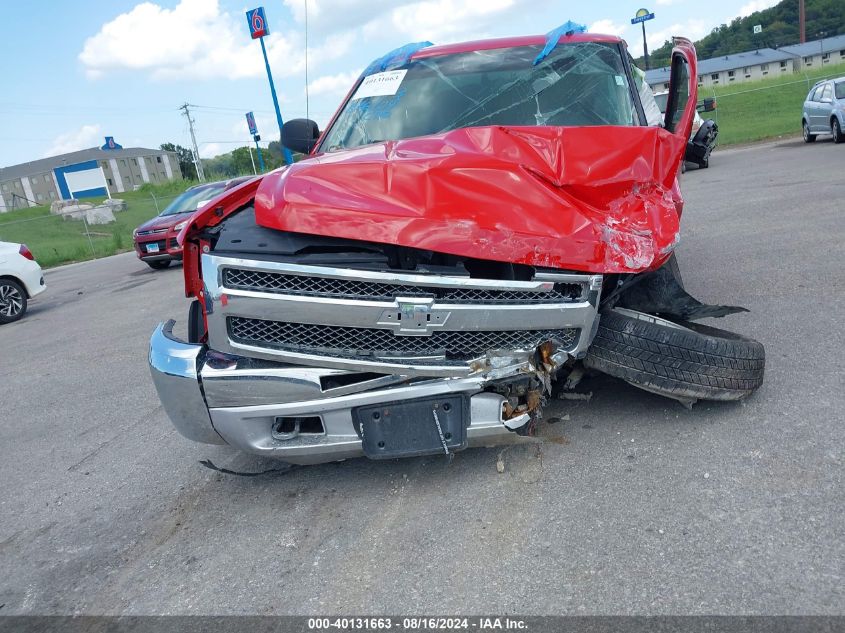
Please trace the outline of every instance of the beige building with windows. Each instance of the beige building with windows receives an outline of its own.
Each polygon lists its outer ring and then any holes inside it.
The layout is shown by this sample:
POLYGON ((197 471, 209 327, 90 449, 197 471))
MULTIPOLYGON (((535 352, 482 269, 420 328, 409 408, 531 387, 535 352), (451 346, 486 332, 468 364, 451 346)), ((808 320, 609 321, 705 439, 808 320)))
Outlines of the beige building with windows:
POLYGON ((114 196, 126 191, 131 191, 145 183, 155 183, 182 178, 176 154, 172 152, 143 148, 111 149, 91 148, 8 167, 0 168, 0 213, 14 209, 47 204, 62 198, 62 188, 54 170, 72 165, 94 161, 102 168, 109 191, 114 196))
MULTIPOLYGON (((841 35, 796 45, 786 46, 776 49, 766 48, 714 58, 698 60, 698 85, 705 88, 757 80, 822 68, 828 65, 845 64, 845 35, 841 35)), ((669 67, 647 71, 646 80, 656 93, 669 89, 669 67)))

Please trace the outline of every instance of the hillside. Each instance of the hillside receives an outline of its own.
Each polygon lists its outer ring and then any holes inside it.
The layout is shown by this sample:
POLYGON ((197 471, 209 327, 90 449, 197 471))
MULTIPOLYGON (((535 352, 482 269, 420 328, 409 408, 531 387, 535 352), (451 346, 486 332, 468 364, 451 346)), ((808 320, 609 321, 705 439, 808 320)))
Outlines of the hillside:
MULTIPOLYGON (((798 0, 784 0, 769 9, 755 12, 744 18, 736 18, 729 24, 723 24, 713 29, 710 34, 695 43, 699 59, 704 59, 766 47, 774 48, 798 43, 800 39, 799 33, 798 0), (760 24, 763 28, 762 34, 753 35, 753 26, 760 24)), ((807 41, 845 33, 845 0, 805 0, 806 28, 807 41)), ((664 45, 650 52, 649 64, 651 68, 668 65, 672 46, 668 40, 664 45)), ((643 68, 643 58, 638 58, 636 63, 643 68)))

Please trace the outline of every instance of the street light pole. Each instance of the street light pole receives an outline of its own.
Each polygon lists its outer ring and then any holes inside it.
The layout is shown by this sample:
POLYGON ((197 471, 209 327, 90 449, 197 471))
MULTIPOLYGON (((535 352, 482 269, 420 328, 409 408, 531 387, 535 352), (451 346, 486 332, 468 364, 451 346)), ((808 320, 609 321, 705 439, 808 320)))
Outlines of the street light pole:
POLYGON ((645 25, 645 21, 641 22, 643 39, 644 53, 645 70, 649 70, 649 58, 646 37, 645 25))

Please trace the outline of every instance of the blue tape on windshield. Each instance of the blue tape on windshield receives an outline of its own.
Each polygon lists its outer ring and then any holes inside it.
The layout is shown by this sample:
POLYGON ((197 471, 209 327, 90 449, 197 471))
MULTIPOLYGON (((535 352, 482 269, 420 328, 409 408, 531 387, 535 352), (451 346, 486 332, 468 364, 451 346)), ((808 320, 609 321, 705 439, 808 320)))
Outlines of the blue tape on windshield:
POLYGON ((414 53, 422 49, 432 46, 431 42, 426 41, 424 42, 410 43, 393 50, 381 57, 375 60, 363 71, 362 76, 367 76, 379 72, 383 72, 406 64, 414 53))
POLYGON ((533 61, 533 65, 537 65, 550 54, 557 45, 560 38, 565 34, 578 33, 583 33, 587 30, 586 26, 575 23, 571 21, 567 22, 546 34, 546 43, 543 49, 533 61))

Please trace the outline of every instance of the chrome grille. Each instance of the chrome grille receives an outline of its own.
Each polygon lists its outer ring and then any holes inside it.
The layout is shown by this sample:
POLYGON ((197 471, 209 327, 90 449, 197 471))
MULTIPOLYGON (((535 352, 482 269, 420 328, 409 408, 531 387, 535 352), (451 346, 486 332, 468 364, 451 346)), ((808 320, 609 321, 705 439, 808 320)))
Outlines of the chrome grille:
POLYGON ((571 302, 581 299, 585 292, 585 285, 578 283, 555 283, 553 289, 547 292, 466 288, 453 288, 419 285, 407 285, 351 279, 340 279, 232 268, 224 268, 223 273, 223 285, 228 288, 253 291, 378 301, 393 301, 397 296, 412 297, 432 297, 446 303, 503 304, 521 304, 571 302))
POLYGON ((429 336, 397 336, 389 329, 349 327, 294 323, 239 317, 227 317, 228 331, 231 340, 240 343, 302 353, 352 358, 369 357, 390 357, 439 356, 454 361, 461 361, 483 356, 492 350, 510 350, 530 349, 554 337, 564 349, 572 349, 578 341, 579 330, 575 328, 517 331, 438 331, 429 336))
POLYGON ((135 234, 138 236, 143 236, 155 234, 166 233, 168 230, 168 228, 160 228, 162 229, 146 230, 139 231, 135 234))

